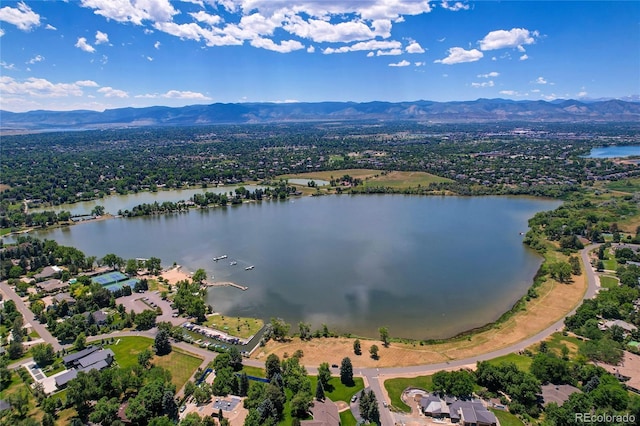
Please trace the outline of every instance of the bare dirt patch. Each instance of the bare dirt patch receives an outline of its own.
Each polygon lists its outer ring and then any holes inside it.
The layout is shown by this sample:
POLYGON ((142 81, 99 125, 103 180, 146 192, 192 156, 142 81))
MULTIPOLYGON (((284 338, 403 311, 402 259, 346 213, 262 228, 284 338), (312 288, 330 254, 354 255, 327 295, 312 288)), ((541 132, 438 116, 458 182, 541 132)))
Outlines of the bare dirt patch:
POLYGON ((358 356, 353 353, 353 338, 320 338, 305 342, 297 338, 282 343, 270 341, 267 345, 254 353, 256 359, 266 359, 267 354, 274 353, 283 358, 286 352, 290 357, 298 348, 304 352, 303 364, 317 365, 323 362, 339 365, 343 357, 350 357, 355 367, 391 367, 438 363, 470 357, 512 345, 538 333, 560 319, 580 303, 587 287, 586 275, 575 277, 574 283, 562 284, 550 280, 538 288, 539 297, 530 301, 524 310, 515 314, 508 320, 489 330, 465 338, 434 344, 426 344, 421 346, 419 342, 409 343, 392 343, 387 349, 377 340, 361 340, 362 355, 358 356), (374 360, 369 355, 369 349, 374 343, 379 347, 379 360, 374 360))

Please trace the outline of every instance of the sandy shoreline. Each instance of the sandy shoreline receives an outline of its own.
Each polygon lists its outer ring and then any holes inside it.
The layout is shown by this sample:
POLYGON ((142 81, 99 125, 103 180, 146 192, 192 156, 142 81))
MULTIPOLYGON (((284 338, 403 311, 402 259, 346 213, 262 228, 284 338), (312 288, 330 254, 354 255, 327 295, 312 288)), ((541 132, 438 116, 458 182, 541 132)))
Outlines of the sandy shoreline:
POLYGON ((160 276, 166 280, 170 284, 175 285, 177 282, 186 280, 190 281, 192 274, 191 272, 184 271, 180 265, 176 265, 169 269, 162 271, 160 276))

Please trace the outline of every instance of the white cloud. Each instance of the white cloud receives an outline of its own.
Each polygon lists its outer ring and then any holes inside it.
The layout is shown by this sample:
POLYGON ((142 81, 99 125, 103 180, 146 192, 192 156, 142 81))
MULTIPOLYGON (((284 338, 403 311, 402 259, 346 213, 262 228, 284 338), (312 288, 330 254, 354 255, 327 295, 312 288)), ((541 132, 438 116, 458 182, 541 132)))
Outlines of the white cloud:
POLYGON ((388 64, 388 66, 393 67, 405 67, 410 65, 411 64, 410 62, 406 60, 403 60, 397 63, 392 63, 388 64))
POLYGON ((109 41, 108 34, 104 33, 100 31, 96 31, 95 40, 95 44, 97 45, 110 42, 109 41))
POLYGON ((440 59, 433 61, 436 63, 441 63, 449 65, 454 64, 469 62, 473 62, 477 61, 483 57, 483 53, 476 49, 472 49, 467 51, 460 47, 453 47, 448 50, 449 55, 445 59, 440 59))
POLYGON ((524 55, 520 56, 519 60, 522 61, 524 61, 528 59, 529 58, 527 54, 522 54, 524 55))
POLYGON ((127 92, 117 89, 115 89, 111 87, 103 87, 97 90, 98 92, 103 94, 104 96, 105 97, 110 98, 114 97, 121 98, 128 98, 129 96, 127 92))
POLYGON ((79 37, 75 46, 75 47, 79 48, 84 51, 87 52, 91 53, 95 52, 95 48, 89 44, 87 42, 86 38, 82 37, 79 37))
POLYGON ((395 56, 403 54, 401 49, 390 49, 392 50, 382 51, 384 50, 379 50, 376 52, 376 56, 395 56))
POLYGON ((216 15, 212 15, 207 13, 203 11, 198 11, 200 12, 193 13, 189 13, 193 18, 200 22, 206 23, 207 24, 211 26, 214 26, 222 22, 222 18, 220 16, 216 15))
POLYGON ((152 62, 154 60, 153 57, 147 56, 142 55, 146 58, 144 59, 146 59, 150 62, 152 62))
POLYGON ((471 83, 471 86, 475 88, 479 88, 492 87, 494 86, 494 82, 492 80, 488 81, 479 83, 475 82, 471 83))
POLYGON ((532 89, 531 92, 533 93, 537 93, 541 92, 540 89, 532 89))
POLYGON ((46 30, 58 31, 56 30, 58 29, 50 24, 47 24, 45 27, 46 30))
POLYGON ((453 11, 468 10, 469 10, 469 5, 458 1, 452 4, 449 4, 449 2, 445 0, 441 1, 441 7, 447 10, 453 11))
POLYGON ((297 50, 304 49, 304 45, 296 40, 282 40, 279 45, 272 40, 267 38, 256 38, 258 39, 251 40, 250 44, 255 47, 261 48, 281 53, 288 53, 297 50))
POLYGON ((35 63, 44 61, 45 59, 44 57, 40 55, 37 55, 31 59, 26 63, 31 64, 35 64, 35 63))
POLYGON ((162 44, 158 41, 156 41, 155 45, 154 43, 154 48, 157 49, 159 49, 161 45, 162 44))
POLYGON ((493 71, 495 72, 491 72, 484 74, 480 74, 476 76, 479 78, 494 78, 499 76, 500 74, 500 73, 493 71))
POLYGON ((323 50, 324 55, 325 54, 342 53, 367 50, 371 51, 376 50, 386 50, 397 49, 401 48, 401 43, 397 41, 382 41, 373 40, 369 41, 356 43, 350 46, 343 46, 339 48, 333 48, 329 47, 323 50))
POLYGON ((98 83, 94 82, 96 81, 88 80, 82 80, 80 81, 76 81, 74 84, 81 87, 99 87, 98 83))
POLYGON ((577 95, 577 97, 582 98, 587 96, 588 94, 588 92, 584 90, 580 91, 577 95))
POLYGON ((421 46, 419 43, 414 41, 415 42, 410 43, 406 48, 407 53, 416 54, 420 53, 424 53, 426 51, 421 46))
POLYGON ((310 53, 314 53, 315 51, 315 47, 312 45, 311 45, 307 48, 307 52, 310 53))
POLYGON ((16 69, 14 64, 7 64, 6 62, 2 61, 0 61, 0 67, 1 67, 8 70, 14 70, 16 69))
POLYGON ((514 97, 524 97, 529 96, 529 94, 525 92, 526 93, 522 93, 514 90, 503 90, 499 92, 499 94, 514 97))
POLYGON ((369 57, 373 57, 375 56, 374 52, 368 52, 366 56, 369 57))
POLYGON ((4 36, 5 35, 5 31, 4 30, 0 28, 0 37, 4 36))
POLYGON ((535 80, 536 85, 537 84, 541 84, 543 85, 548 83, 548 81, 544 78, 541 76, 535 80))
POLYGON ((19 2, 16 9, 8 6, 7 6, 0 9, 0 21, 4 21, 14 25, 21 30, 26 31, 30 31, 31 29, 40 25, 40 16, 36 13, 32 11, 32 9, 23 2, 19 2))
POLYGON ((135 98, 156 99, 160 98, 171 99, 182 99, 205 100, 210 100, 212 99, 198 92, 186 91, 170 90, 165 93, 161 94, 150 94, 136 95, 135 98))
POLYGON ((26 95, 39 98, 56 97, 83 96, 81 86, 76 83, 53 83, 45 79, 39 78, 29 78, 23 81, 19 81, 7 76, 0 76, 0 91, 4 96, 9 95, 17 95, 23 97, 26 95))
POLYGON ((94 9, 94 13, 118 22, 128 22, 141 25, 143 20, 148 20, 154 22, 167 22, 171 20, 173 16, 179 13, 171 4, 169 0, 81 0, 81 6, 94 9))
POLYGON ((537 31, 532 32, 523 28, 514 28, 508 31, 506 30, 499 30, 488 33, 483 39, 479 41, 480 49, 484 51, 506 48, 517 48, 526 45, 533 44, 539 35, 537 31))
POLYGON ((426 62, 422 61, 418 62, 414 62, 414 64, 416 67, 425 66, 426 64, 426 62))
POLYGON ((288 19, 283 25, 283 29, 288 32, 299 37, 313 40, 315 42, 340 42, 345 43, 363 40, 369 40, 379 36, 383 38, 388 38, 390 34, 385 27, 379 31, 368 26, 363 22, 359 21, 342 22, 335 24, 322 20, 314 19, 310 19, 306 21, 302 18, 296 15, 288 19))

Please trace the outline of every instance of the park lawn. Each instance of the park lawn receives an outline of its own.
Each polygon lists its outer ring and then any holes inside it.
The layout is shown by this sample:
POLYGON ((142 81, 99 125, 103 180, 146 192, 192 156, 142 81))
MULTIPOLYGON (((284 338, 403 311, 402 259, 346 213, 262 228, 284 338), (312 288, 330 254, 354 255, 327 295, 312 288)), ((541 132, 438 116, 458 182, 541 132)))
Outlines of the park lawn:
POLYGON ((490 408, 489 410, 494 413, 498 420, 501 426, 524 426, 523 422, 517 417, 513 414, 505 411, 493 409, 490 408))
POLYGON ((265 369, 256 367, 248 366, 243 366, 242 371, 243 371, 249 376, 264 378, 266 377, 266 373, 265 369))
POLYGON ((11 228, 4 228, 0 229, 0 236, 1 236, 11 233, 11 228))
POLYGON ((181 389, 183 385, 187 382, 201 364, 203 359, 189 354, 174 347, 169 354, 161 356, 154 356, 151 361, 155 365, 166 369, 171 372, 171 380, 173 384, 175 384, 177 389, 181 389))
POLYGON ((619 286, 619 281, 617 278, 609 276, 603 275, 604 276, 600 276, 600 281, 601 287, 609 289, 614 288, 619 286))
POLYGON ((127 368, 136 365, 138 361, 138 354, 147 349, 151 349, 153 343, 153 339, 147 337, 137 336, 132 336, 130 337, 124 337, 118 338, 111 344, 105 346, 109 348, 113 351, 115 359, 121 368, 127 368))
POLYGON ((394 171, 384 175, 376 175, 364 181, 364 187, 389 187, 395 189, 402 189, 414 187, 427 187, 432 183, 453 182, 449 179, 423 172, 406 172, 394 171))
MULTIPOLYGON (((334 401, 343 401, 349 403, 352 396, 364 389, 364 382, 362 378, 358 377, 354 377, 354 385, 350 387, 342 384, 339 377, 335 376, 329 380, 329 384, 332 388, 331 391, 325 388, 325 396, 334 401)), ((312 394, 315 396, 315 392, 317 384, 317 376, 310 376, 312 394)))
POLYGON ((624 179, 622 180, 608 182, 605 186, 606 188, 617 191, 629 193, 632 193, 640 191, 640 179, 624 179))
POLYGON ((343 426, 356 426, 357 422, 351 411, 352 410, 346 410, 344 411, 339 413, 340 417, 340 425, 343 426))
POLYGON ((579 339, 574 336, 565 336, 559 332, 551 334, 550 338, 546 339, 547 343, 549 349, 553 351, 556 355, 561 356, 562 354, 562 346, 565 345, 569 350, 569 356, 574 356, 578 354, 580 349, 585 345, 584 341, 579 339))
POLYGON ((614 259, 606 259, 608 260, 603 260, 603 264, 605 269, 607 270, 611 270, 615 271, 618 267, 618 262, 614 259))
POLYGON ((207 317, 207 320, 204 325, 224 332, 230 335, 241 338, 248 338, 256 334, 264 325, 264 321, 261 319, 245 317, 237 317, 215 314, 207 317))
POLYGON ((412 409, 401 400, 401 396, 404 390, 410 387, 422 389, 429 391, 433 390, 432 375, 420 376, 412 378, 401 378, 389 379, 384 382, 385 389, 386 389, 390 399, 391 406, 398 411, 408 412, 412 409))
POLYGON ((512 353, 486 361, 493 365, 498 365, 502 363, 509 362, 515 364, 519 370, 524 371, 529 371, 530 366, 532 362, 532 358, 522 355, 514 353, 512 353))

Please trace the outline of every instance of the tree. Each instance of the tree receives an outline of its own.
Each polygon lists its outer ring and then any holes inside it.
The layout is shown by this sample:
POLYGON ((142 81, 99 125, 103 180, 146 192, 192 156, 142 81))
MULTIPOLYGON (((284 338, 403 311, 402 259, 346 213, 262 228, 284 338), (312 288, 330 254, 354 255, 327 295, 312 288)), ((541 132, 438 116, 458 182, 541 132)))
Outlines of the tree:
POLYGON ((376 361, 379 357, 378 353, 379 349, 377 345, 373 344, 370 348, 370 352, 371 358, 376 359, 376 361))
POLYGON ((158 258, 154 257, 150 257, 146 262, 145 260, 145 265, 151 275, 158 275, 160 272, 162 268, 161 267, 161 260, 158 258))
POLYGON ((566 262, 561 261, 557 262, 551 264, 549 268, 550 275, 555 279, 562 283, 568 282, 571 278, 572 272, 572 268, 570 264, 566 262))
POLYGON ((103 216, 105 212, 105 210, 104 206, 100 205, 97 205, 92 209, 91 214, 93 216, 103 216))
POLYGON ((81 332, 77 336, 74 342, 74 349, 79 350, 77 351, 84 349, 86 346, 86 338, 85 334, 81 332))
POLYGON ((156 318, 157 314, 155 310, 146 309, 142 312, 135 315, 135 322, 137 329, 142 330, 147 330, 152 328, 155 326, 156 318))
POLYGON ((105 426, 109 426, 118 419, 119 402, 117 398, 108 399, 104 397, 99 399, 94 407, 92 412, 89 417, 89 420, 94 423, 99 423, 105 426))
POLYGON ((385 327, 380 327, 378 331, 379 331, 380 336, 380 340, 382 341, 384 347, 388 347, 389 345, 389 333, 387 328, 385 327))
POLYGON ((152 354, 150 350, 149 349, 145 349, 138 354, 138 364, 144 368, 146 369, 150 367, 151 363, 152 354))
POLYGON ((307 414, 312 403, 312 399, 311 395, 305 392, 297 392, 293 397, 290 402, 291 409, 291 413, 292 417, 297 418, 304 418, 307 414))
POLYGON ((20 358, 24 352, 24 350, 23 346, 21 342, 16 340, 12 340, 7 350, 7 353, 10 359, 14 360, 20 358))
POLYGON ((315 398, 319 401, 324 401, 325 399, 325 395, 324 388, 321 381, 319 379, 317 382, 315 398))
POLYGON ((353 349, 355 354, 357 355, 361 355, 362 351, 361 350, 361 343, 359 339, 356 339, 353 344, 353 349))
POLYGON ((364 390, 361 395, 359 403, 359 407, 361 415, 365 420, 370 422, 379 424, 379 410, 377 400, 375 394, 372 390, 368 391, 364 390))
POLYGON ((307 340, 311 339, 312 336, 311 331, 311 325, 307 323, 301 322, 300 321, 298 325, 299 329, 300 339, 303 340, 307 340))
POLYGON ((154 340, 154 349, 157 355, 161 356, 170 353, 172 349, 171 344, 169 340, 169 333, 164 329, 160 329, 157 333, 154 340))
POLYGON ((282 373, 281 369, 280 360, 278 356, 274 354, 270 354, 267 358, 265 363, 266 377, 270 382, 276 374, 280 374, 282 373))
POLYGON ((138 269, 138 262, 134 259, 128 259, 126 263, 125 270, 126 274, 132 275, 136 274, 136 273, 138 269))
POLYGON ((44 367, 54 362, 55 354, 53 348, 51 344, 40 343, 33 346, 31 349, 34 360, 39 367, 44 367))
POLYGON ((201 268, 196 270, 192 277, 192 280, 194 283, 201 284, 207 279, 207 274, 205 270, 201 268))
POLYGON ((238 396, 242 397, 247 396, 250 385, 249 384, 249 380, 247 374, 243 370, 240 375, 238 382, 238 396))
POLYGON ((353 379, 353 367, 351 361, 349 357, 344 357, 341 363, 340 370, 340 378, 342 383, 348 386, 352 386, 354 382, 353 379))
POLYGON ((329 385, 329 381, 331 378, 331 372, 329 366, 329 364, 325 362, 326 363, 321 363, 318 369, 318 382, 322 383, 323 389, 328 389, 329 385))
POLYGON ((283 319, 279 318, 271 318, 270 322, 273 335, 274 339, 278 341, 281 341, 285 339, 289 333, 290 325, 286 323, 283 319))

